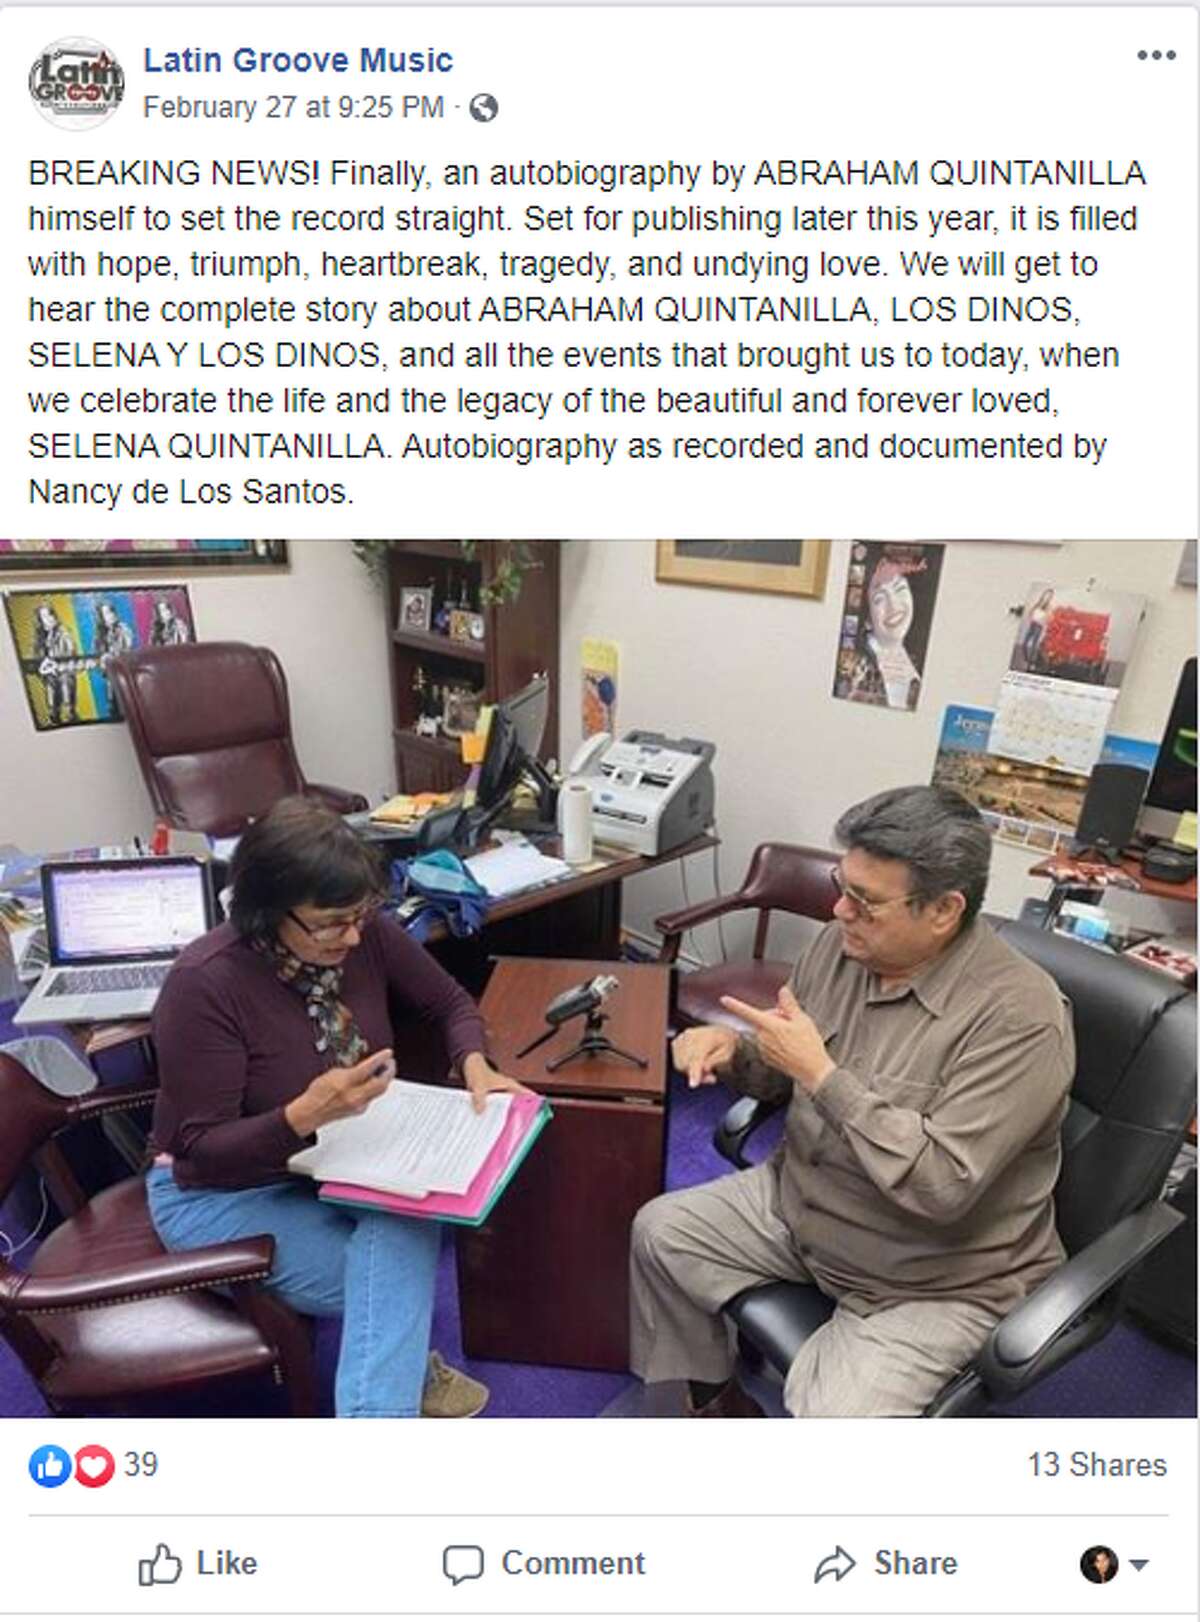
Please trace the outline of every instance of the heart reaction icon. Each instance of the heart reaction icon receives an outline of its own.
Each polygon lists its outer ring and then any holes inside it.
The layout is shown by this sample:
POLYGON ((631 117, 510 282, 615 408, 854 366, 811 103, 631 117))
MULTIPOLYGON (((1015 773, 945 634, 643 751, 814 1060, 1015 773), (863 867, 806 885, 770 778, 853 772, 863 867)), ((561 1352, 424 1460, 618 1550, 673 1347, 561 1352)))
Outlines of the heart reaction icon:
POLYGON ((96 1444, 90 1444, 80 1449, 75 1456, 75 1470, 76 1480, 84 1486, 93 1488, 102 1487, 112 1479, 115 1471, 115 1461, 113 1455, 105 1448, 96 1444))

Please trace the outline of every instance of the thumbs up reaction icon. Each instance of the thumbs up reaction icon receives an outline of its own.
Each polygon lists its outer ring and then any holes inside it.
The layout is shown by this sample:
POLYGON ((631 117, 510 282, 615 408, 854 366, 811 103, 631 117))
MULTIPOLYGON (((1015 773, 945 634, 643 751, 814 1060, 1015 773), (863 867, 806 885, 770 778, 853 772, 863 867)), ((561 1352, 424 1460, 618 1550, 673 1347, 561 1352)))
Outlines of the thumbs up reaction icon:
POLYGON ((149 1586, 157 1584, 173 1584, 179 1580, 182 1570, 182 1561, 173 1554, 167 1545, 159 1544, 153 1557, 149 1559, 141 1559, 138 1563, 138 1580, 140 1586, 149 1586))
POLYGON ((73 1464, 70 1454, 54 1445, 45 1445, 35 1450, 29 1459, 29 1472, 35 1483, 42 1487, 51 1488, 62 1485, 72 1478, 73 1464))

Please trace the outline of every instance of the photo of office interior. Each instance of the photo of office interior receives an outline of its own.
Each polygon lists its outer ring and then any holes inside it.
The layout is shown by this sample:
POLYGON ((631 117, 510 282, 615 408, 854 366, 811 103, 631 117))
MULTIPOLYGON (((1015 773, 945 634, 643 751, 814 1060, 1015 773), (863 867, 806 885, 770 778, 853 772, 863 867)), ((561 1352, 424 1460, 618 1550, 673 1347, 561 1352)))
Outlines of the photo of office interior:
POLYGON ((1196 1414, 1196 582, 1194 541, 480 541, 0 542, 0 747, 0 1414, 312 1417, 1182 1417, 1196 1414))

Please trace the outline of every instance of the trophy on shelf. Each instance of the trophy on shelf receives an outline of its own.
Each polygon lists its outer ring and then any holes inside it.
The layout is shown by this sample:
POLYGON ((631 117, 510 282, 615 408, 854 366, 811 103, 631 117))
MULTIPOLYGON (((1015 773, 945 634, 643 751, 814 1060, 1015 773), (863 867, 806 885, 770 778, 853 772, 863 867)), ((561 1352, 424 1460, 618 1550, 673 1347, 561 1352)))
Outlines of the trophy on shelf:
POLYGON ((416 695, 416 714, 412 728, 416 735, 436 738, 439 732, 441 713, 441 693, 437 685, 431 682, 423 666, 418 665, 414 670, 411 684, 412 690, 416 695))

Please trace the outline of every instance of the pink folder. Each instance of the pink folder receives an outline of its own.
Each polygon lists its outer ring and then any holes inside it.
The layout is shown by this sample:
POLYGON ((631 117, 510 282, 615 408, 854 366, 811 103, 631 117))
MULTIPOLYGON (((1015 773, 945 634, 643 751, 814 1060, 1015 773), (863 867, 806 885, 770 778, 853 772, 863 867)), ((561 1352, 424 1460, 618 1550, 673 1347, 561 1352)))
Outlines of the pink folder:
POLYGON ((534 1093, 512 1095, 506 1125, 465 1194, 432 1193, 422 1198, 396 1195, 352 1184, 328 1182, 320 1185, 319 1197, 329 1202, 354 1206, 368 1206, 404 1215, 477 1226, 485 1220, 552 1113, 549 1103, 534 1093))

